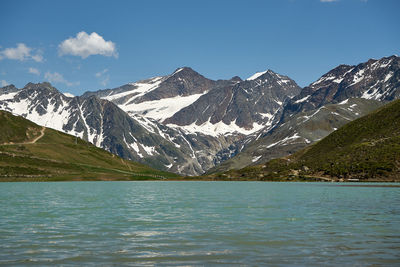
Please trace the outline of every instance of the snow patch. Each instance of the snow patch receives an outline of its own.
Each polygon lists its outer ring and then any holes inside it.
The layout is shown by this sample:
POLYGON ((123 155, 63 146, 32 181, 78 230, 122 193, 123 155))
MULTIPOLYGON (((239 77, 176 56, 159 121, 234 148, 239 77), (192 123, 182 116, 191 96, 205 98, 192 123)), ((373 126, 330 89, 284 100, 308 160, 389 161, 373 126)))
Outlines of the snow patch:
POLYGON ((153 156, 155 154, 159 154, 156 151, 155 147, 150 146, 146 146, 142 144, 141 145, 144 150, 145 150, 148 155, 153 156))
POLYGON ((0 100, 10 100, 19 92, 13 92, 11 93, 0 95, 0 100))
POLYGON ((168 169, 169 169, 174 165, 172 163, 168 165, 163 165, 168 169))
POLYGON ((386 68, 392 61, 392 59, 386 62, 387 63, 382 63, 380 66, 380 68, 386 68))
POLYGON ((254 80, 266 73, 268 70, 267 71, 259 72, 258 72, 254 74, 245 80, 249 81, 254 80))
POLYGON ((293 136, 287 137, 277 142, 271 144, 266 147, 269 148, 273 147, 277 145, 288 143, 289 141, 294 140, 300 138, 302 138, 297 134, 299 133, 295 133, 293 136))
POLYGON ((63 93, 64 96, 72 98, 75 97, 73 94, 66 92, 63 93))
POLYGON ((246 135, 251 134, 260 130, 266 126, 257 123, 253 123, 252 129, 245 129, 240 127, 234 122, 230 122, 230 124, 226 124, 221 121, 213 125, 210 121, 211 117, 208 121, 200 125, 197 126, 195 122, 189 125, 184 126, 180 126, 173 124, 168 124, 169 127, 177 129, 181 129, 188 133, 202 133, 206 135, 210 135, 216 137, 229 134, 238 133, 246 135))
POLYGON ((389 72, 385 77, 384 82, 386 82, 393 76, 393 72, 389 72))
POLYGON ((273 119, 274 115, 273 114, 267 113, 257 113, 260 115, 264 118, 268 118, 270 121, 272 117, 273 119))
POLYGON ((344 78, 338 78, 334 80, 333 81, 333 82, 338 83, 338 84, 342 82, 344 78))
POLYGON ((133 86, 134 86, 134 88, 130 90, 123 92, 115 94, 111 93, 107 96, 100 98, 105 99, 111 101, 124 97, 128 95, 135 94, 133 97, 126 101, 126 102, 130 102, 135 99, 144 95, 156 89, 162 81, 163 77, 155 77, 145 81, 141 81, 133 83, 128 83, 133 86))
POLYGON ((185 68, 180 68, 176 70, 171 76, 178 73, 184 69, 185 68))
POLYGON ((365 70, 363 69, 359 70, 355 75, 354 74, 353 81, 350 85, 351 86, 358 83, 364 79, 364 74, 365 70))
POLYGON ((374 88, 373 92, 372 90, 371 92, 372 87, 370 90, 365 91, 361 97, 361 98, 370 99, 374 99, 376 100, 378 99, 383 95, 379 93, 379 88, 374 88))
POLYGON ((208 92, 186 96, 179 96, 157 100, 138 103, 124 104, 118 106, 126 112, 140 114, 149 118, 151 118, 161 122, 168 118, 172 117, 175 113, 188 106, 195 102, 199 98, 208 92))
POLYGON ((309 95, 305 97, 294 102, 294 103, 298 104, 296 103, 301 103, 305 101, 311 97, 311 95, 309 95))

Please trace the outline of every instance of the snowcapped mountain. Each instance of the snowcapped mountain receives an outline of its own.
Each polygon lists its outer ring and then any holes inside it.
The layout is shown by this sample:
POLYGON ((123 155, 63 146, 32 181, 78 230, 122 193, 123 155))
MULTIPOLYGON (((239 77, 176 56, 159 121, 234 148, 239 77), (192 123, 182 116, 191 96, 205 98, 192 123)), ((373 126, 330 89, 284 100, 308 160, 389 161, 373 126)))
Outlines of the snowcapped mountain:
POLYGON ((215 87, 215 82, 206 78, 186 66, 185 68, 180 68, 170 75, 160 77, 156 77, 149 79, 132 83, 113 89, 103 90, 95 92, 87 92, 83 96, 94 95, 100 98, 108 100, 113 102, 126 112, 133 115, 143 115, 148 118, 161 122, 175 113, 184 107, 194 102, 202 95, 211 89, 215 87))
POLYGON ((295 82, 286 76, 282 76, 269 70, 251 80, 240 81, 236 79, 222 82, 218 80, 216 88, 201 96, 190 105, 182 109, 169 118, 164 121, 168 126, 181 128, 188 132, 201 132, 212 136, 231 134, 235 132, 246 135, 254 133, 263 128, 272 126, 279 118, 285 102, 299 93, 301 89, 295 82))
POLYGON ((292 80, 286 76, 280 75, 270 70, 254 75, 252 79, 242 80, 236 76, 229 80, 220 80, 214 81, 206 78, 188 67, 178 69, 170 75, 159 77, 128 84, 117 88, 85 93, 84 96, 95 95, 100 98, 112 101, 133 118, 150 127, 154 124, 161 125, 186 137, 188 142, 192 144, 193 154, 192 159, 200 159, 197 165, 198 171, 194 174, 200 174, 238 153, 244 146, 243 139, 265 128, 270 128, 278 122, 286 102, 300 92, 301 88, 292 80))
POLYGON ((41 125, 73 134, 122 157, 148 164, 159 169, 189 175, 198 175, 210 170, 223 170, 264 162, 272 158, 287 155, 324 137, 347 122, 364 115, 386 102, 400 97, 400 57, 393 56, 377 60, 373 60, 354 66, 341 65, 324 75, 317 81, 302 89, 292 79, 269 70, 258 72, 245 80, 235 77, 229 80, 210 80, 188 67, 180 68, 171 74, 127 84, 117 88, 90 92, 75 97, 63 94, 48 83, 34 84, 30 83, 20 90, 12 85, 0 88, 0 109, 11 111, 41 125), (214 167, 225 161, 219 168, 214 167))
POLYGON ((269 70, 255 79, 243 81, 236 76, 230 80, 210 80, 189 68, 185 67, 178 69, 170 75, 154 78, 125 85, 118 88, 85 93, 84 96, 94 95, 113 102, 126 112, 132 116, 140 115, 176 129, 182 129, 189 133, 201 133, 212 136, 216 136, 236 133, 241 134, 249 134, 271 124, 277 113, 283 107, 283 103, 300 92, 300 87, 288 77, 277 74, 269 70))
POLYGON ((148 164, 159 169, 167 170, 183 174, 195 175, 200 174, 231 156, 239 150, 234 145, 248 134, 272 124, 271 116, 266 114, 276 114, 283 109, 283 103, 300 91, 299 87, 288 78, 269 71, 269 75, 253 81, 242 81, 236 77, 229 80, 211 81, 188 67, 178 69, 170 75, 150 79, 128 84, 117 88, 86 93, 82 96, 70 97, 61 93, 48 83, 34 84, 30 83, 20 90, 11 85, 0 89, 0 108, 22 116, 39 124, 75 135, 120 156, 148 164), (194 125, 193 119, 198 120, 203 111, 202 106, 205 100, 212 107, 206 117, 200 117, 205 121, 194 125), (218 106, 220 100, 213 95, 229 98, 233 104, 227 105, 222 109, 218 106), (190 109, 198 117, 188 116, 181 121, 177 119, 185 113, 185 109, 190 109), (242 111, 232 108, 235 104, 244 106, 242 111), (237 112, 235 116, 226 116, 225 114, 237 112), (257 92, 257 98, 250 92, 257 92), (252 121, 246 122, 247 115, 252 121))
POLYGON ((274 127, 261 130, 255 135, 250 135, 240 141, 246 144, 242 151, 234 157, 224 162, 209 171, 214 172, 240 168, 253 164, 259 164, 274 158, 282 157, 293 153, 321 139, 350 121, 365 115, 391 100, 400 98, 400 57, 392 56, 376 60, 372 59, 356 66, 341 65, 328 72, 315 82, 306 87, 296 96, 290 99, 285 106, 279 121, 274 127))
POLYGON ((341 65, 330 71, 301 91, 301 93, 292 99, 285 108, 285 115, 287 115, 301 111, 313 110, 329 103, 339 103, 350 98, 360 98, 377 100, 382 101, 390 101, 399 98, 400 94, 399 88, 400 84, 400 57, 392 56, 377 60, 373 59, 355 66, 341 65))

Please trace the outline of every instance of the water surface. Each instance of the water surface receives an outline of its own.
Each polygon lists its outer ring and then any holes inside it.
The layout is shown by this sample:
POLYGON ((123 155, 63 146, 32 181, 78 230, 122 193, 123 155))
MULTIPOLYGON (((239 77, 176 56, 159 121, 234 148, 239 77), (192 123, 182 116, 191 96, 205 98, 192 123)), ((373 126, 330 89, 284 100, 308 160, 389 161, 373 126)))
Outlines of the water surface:
POLYGON ((346 187, 325 183, 210 182, 60 182, 56 183, 0 183, 0 264, 9 265, 117 266, 164 265, 210 265, 225 264, 289 266, 339 266, 400 265, 400 188, 380 187, 346 187))

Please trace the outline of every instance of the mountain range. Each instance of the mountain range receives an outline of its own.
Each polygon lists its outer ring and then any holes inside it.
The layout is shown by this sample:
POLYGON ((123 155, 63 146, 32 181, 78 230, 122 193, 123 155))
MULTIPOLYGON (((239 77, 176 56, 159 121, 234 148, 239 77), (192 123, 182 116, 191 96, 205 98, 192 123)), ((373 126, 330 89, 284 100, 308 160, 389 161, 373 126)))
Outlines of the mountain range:
POLYGON ((146 164, 158 169, 185 175, 196 175, 240 168, 250 165, 266 162, 273 158, 289 155, 321 139, 350 121, 365 115, 390 101, 400 97, 400 57, 392 56, 376 60, 372 59, 356 66, 341 65, 330 71, 305 88, 300 88, 291 78, 276 73, 270 70, 259 72, 244 80, 236 76, 228 80, 210 80, 188 67, 179 68, 171 74, 126 84, 116 88, 84 93, 82 96, 70 97, 61 93, 49 83, 29 84, 20 89, 12 85, 0 88, 0 108, 24 117, 38 124, 74 135, 123 158, 146 164))

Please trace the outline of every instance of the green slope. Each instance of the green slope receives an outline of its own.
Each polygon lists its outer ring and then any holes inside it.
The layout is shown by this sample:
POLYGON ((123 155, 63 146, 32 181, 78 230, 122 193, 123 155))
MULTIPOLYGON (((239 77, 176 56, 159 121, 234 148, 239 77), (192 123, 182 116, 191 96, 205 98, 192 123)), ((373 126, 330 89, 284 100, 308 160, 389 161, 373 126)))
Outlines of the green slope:
POLYGON ((65 134, 61 132, 39 126, 21 117, 15 116, 8 112, 0 111, 0 181, 39 180, 47 181, 50 180, 134 180, 176 178, 176 174, 169 173, 156 170, 144 165, 123 159, 82 140, 73 136, 65 134))
POLYGON ((379 181, 400 181, 400 100, 397 100, 365 116, 347 124, 338 130, 332 133, 317 143, 302 150, 288 157, 270 161, 266 164, 253 166, 234 171, 217 174, 213 177, 219 178, 236 179, 245 178, 261 180, 287 180, 296 179, 342 180, 379 181))

